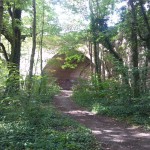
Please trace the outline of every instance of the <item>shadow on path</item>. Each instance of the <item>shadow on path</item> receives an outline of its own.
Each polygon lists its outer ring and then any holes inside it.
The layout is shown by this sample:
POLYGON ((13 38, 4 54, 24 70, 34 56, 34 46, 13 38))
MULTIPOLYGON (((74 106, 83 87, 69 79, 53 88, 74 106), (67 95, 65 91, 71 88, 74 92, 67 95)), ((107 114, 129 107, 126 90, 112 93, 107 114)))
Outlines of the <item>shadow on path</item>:
POLYGON ((54 100, 54 104, 57 109, 70 116, 82 124, 91 129, 92 132, 98 141, 102 143, 102 146, 104 150, 150 150, 150 132, 143 131, 142 129, 135 127, 130 126, 125 123, 120 122, 108 117, 100 116, 85 110, 76 105, 70 98, 72 94, 72 91, 68 91, 62 90, 60 94, 55 96, 54 100))

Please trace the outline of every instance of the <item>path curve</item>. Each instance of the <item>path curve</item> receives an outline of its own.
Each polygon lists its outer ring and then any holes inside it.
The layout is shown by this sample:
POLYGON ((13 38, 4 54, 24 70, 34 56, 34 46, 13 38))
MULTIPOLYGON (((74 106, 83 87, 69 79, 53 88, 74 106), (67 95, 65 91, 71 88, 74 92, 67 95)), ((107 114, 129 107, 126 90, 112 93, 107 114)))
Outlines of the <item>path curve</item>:
POLYGON ((103 150, 150 150, 150 132, 143 131, 142 129, 135 127, 130 126, 125 123, 122 123, 111 118, 107 117, 99 116, 92 113, 81 108, 74 103, 71 99, 72 91, 70 91, 62 90, 60 94, 55 96, 54 101, 54 105, 57 109, 65 114, 69 115, 71 117, 92 130, 92 132, 98 141, 102 143, 103 150))

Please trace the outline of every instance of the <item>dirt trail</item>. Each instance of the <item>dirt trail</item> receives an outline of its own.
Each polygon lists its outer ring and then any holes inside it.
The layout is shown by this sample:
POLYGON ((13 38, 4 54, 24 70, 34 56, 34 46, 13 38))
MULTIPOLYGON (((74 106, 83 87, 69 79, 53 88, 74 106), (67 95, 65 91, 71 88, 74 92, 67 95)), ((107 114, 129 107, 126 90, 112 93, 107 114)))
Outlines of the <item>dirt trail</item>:
POLYGON ((125 123, 122 123, 111 118, 107 117, 99 116, 85 110, 76 105, 71 99, 72 92, 68 91, 62 90, 60 94, 55 96, 54 103, 55 107, 60 111, 70 116, 79 122, 92 130, 92 132, 98 141, 102 143, 103 150, 150 150, 150 132, 143 131, 142 129, 135 127, 130 126, 125 123))

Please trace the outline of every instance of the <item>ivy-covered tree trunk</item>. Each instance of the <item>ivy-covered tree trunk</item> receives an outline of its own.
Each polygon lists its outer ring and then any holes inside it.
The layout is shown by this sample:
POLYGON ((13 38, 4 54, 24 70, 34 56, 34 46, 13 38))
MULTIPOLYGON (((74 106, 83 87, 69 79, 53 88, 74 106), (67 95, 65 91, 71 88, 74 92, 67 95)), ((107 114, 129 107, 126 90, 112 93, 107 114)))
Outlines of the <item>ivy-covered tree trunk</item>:
POLYGON ((21 9, 15 9, 13 15, 14 13, 13 28, 13 38, 14 36, 13 42, 11 56, 10 61, 14 64, 16 65, 16 69, 19 70, 20 66, 20 62, 21 50, 21 9))
POLYGON ((101 77, 100 79, 101 73, 101 68, 100 70, 101 67, 99 55, 99 43, 96 42, 96 40, 94 40, 94 54, 95 68, 95 72, 99 79, 99 81, 101 81, 101 77))
POLYGON ((20 76, 20 65, 21 49, 21 16, 22 12, 21 8, 16 7, 15 3, 14 2, 13 8, 9 10, 10 11, 10 16, 12 20, 12 36, 13 38, 11 42, 11 54, 8 63, 9 74, 7 82, 7 85, 5 93, 8 94, 17 93, 19 91, 20 81, 19 82, 20 76))
POLYGON ((135 5, 133 0, 129 0, 129 9, 131 16, 131 47, 132 55, 133 71, 133 91, 134 97, 138 97, 140 94, 139 86, 140 84, 139 85, 140 79, 139 72, 138 63, 139 65, 138 58, 139 55, 138 52, 139 54, 138 49, 138 40, 137 35, 138 31, 137 30, 137 23, 136 12, 135 5))

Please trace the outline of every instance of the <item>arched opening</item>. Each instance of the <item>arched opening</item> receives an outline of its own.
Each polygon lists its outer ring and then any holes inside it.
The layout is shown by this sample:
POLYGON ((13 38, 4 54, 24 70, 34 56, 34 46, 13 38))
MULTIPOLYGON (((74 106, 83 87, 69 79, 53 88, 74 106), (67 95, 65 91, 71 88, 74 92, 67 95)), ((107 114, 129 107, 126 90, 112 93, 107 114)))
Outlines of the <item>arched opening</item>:
POLYGON ((81 79, 87 80, 90 76, 91 74, 90 63, 90 59, 88 57, 84 56, 84 59, 82 61, 78 62, 72 62, 74 63, 76 67, 72 68, 63 68, 62 66, 64 65, 66 56, 63 54, 57 54, 52 58, 51 58, 46 66, 45 65, 44 72, 46 75, 55 77, 58 83, 62 89, 66 90, 70 90, 75 83, 77 83, 78 80, 81 79))

